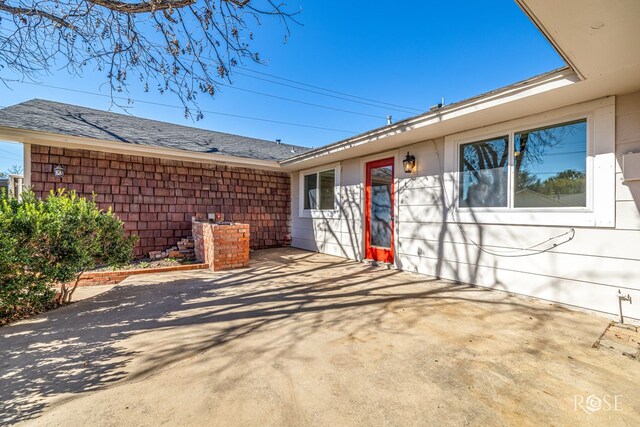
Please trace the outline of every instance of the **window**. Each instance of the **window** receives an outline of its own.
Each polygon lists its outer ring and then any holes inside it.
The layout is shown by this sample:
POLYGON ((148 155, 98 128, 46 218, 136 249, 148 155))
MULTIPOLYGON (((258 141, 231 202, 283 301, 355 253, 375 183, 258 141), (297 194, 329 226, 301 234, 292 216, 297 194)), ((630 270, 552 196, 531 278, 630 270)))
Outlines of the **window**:
POLYGON ((515 176, 514 193, 514 208, 540 207, 587 207, 586 190, 587 127, 586 119, 575 122, 514 133, 514 170, 515 176))
POLYGON ((587 124, 585 119, 576 121, 523 131, 514 131, 511 138, 504 136, 482 141, 463 144, 459 146, 459 207, 510 207, 509 200, 513 200, 512 208, 542 208, 587 207, 586 190, 587 124), (509 191, 509 149, 511 145, 513 153, 514 184, 509 191))
POLYGON ((313 174, 304 176, 304 210, 316 209, 317 205, 317 174, 313 174))
POLYGON ((494 139, 466 144, 460 146, 460 172, 459 191, 460 197, 459 206, 464 207, 506 207, 508 200, 507 188, 508 184, 508 136, 494 139))
POLYGON ((303 181, 304 189, 303 193, 304 203, 304 210, 335 210, 335 190, 336 174, 335 169, 332 169, 304 175, 303 181))
POLYGON ((319 206, 321 210, 333 210, 335 207, 334 197, 335 191, 335 170, 327 170, 319 173, 320 191, 320 195, 319 206))
POLYGON ((559 226, 615 227, 616 158, 615 153, 615 97, 608 97, 568 106, 526 117, 445 136, 444 181, 448 211, 447 221, 464 223, 559 226))

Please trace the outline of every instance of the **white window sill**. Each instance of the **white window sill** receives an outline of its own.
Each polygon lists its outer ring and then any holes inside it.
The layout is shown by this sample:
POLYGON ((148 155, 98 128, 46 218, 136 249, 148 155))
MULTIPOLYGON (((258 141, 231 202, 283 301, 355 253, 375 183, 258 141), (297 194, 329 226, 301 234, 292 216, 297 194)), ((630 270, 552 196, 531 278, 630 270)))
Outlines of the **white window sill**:
POLYGON ((298 215, 303 218, 331 219, 339 218, 339 210, 301 210, 298 215))
POLYGON ((615 223, 612 221, 606 221, 604 218, 598 219, 596 212, 589 209, 571 208, 564 209, 552 208, 541 208, 524 210, 510 209, 460 209, 450 213, 448 220, 451 222, 485 224, 533 225, 534 226, 565 226, 588 227, 614 227, 615 223))

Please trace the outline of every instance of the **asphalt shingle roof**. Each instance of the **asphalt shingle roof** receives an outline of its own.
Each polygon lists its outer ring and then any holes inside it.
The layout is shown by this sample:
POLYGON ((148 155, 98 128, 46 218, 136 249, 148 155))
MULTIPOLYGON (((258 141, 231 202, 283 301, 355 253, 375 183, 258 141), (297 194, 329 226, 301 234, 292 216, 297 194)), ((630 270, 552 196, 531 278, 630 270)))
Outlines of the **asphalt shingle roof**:
POLYGON ((262 160, 282 160, 310 150, 309 148, 278 143, 270 141, 174 124, 45 100, 35 99, 0 109, 0 127, 46 132, 69 136, 84 137, 131 144, 151 146, 195 152, 232 156, 262 160))

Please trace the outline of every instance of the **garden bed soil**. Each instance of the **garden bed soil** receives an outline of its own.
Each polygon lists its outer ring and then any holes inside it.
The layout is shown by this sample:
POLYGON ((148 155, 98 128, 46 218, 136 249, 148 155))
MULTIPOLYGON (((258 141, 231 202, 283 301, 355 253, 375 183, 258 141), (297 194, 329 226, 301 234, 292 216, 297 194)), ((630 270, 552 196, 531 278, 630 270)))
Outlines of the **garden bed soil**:
POLYGON ((169 267, 195 264, 199 262, 194 258, 184 258, 180 259, 174 258, 154 259, 145 258, 133 261, 117 269, 107 266, 102 266, 92 270, 87 273, 100 272, 118 271, 127 270, 154 269, 164 267, 169 267))
POLYGON ((142 274, 159 273, 210 268, 206 263, 172 261, 167 259, 144 262, 146 261, 141 261, 135 262, 125 267, 125 269, 110 269, 94 270, 88 271, 82 274, 77 286, 110 285, 114 285, 118 284, 130 276, 142 274))

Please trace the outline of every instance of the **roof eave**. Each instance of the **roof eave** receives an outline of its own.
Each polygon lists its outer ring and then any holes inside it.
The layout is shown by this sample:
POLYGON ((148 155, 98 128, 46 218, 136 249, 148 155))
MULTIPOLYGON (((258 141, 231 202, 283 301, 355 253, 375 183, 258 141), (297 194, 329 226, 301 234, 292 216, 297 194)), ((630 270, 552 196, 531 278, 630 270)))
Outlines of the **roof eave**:
POLYGON ((584 76, 575 64, 560 46, 538 17, 533 12, 525 2, 527 0, 515 0, 516 3, 534 25, 547 40, 558 54, 564 61, 576 74, 580 80, 585 80, 584 76))
POLYGON ((570 67, 566 66, 538 76, 446 106, 436 111, 426 113, 406 119, 396 123, 372 130, 354 137, 321 147, 305 153, 278 162, 283 166, 292 169, 308 160, 315 159, 322 156, 365 144, 375 143, 389 137, 410 131, 419 128, 454 119, 459 119, 471 113, 507 103, 538 93, 574 83, 580 79, 570 67))
POLYGON ((282 171, 282 167, 277 160, 260 160, 252 158, 246 158, 228 155, 214 154, 152 146, 117 142, 91 138, 71 136, 67 135, 0 126, 0 140, 7 140, 27 144, 97 151, 148 157, 154 157, 172 160, 187 161, 198 163, 212 163, 231 166, 265 170, 282 171))

